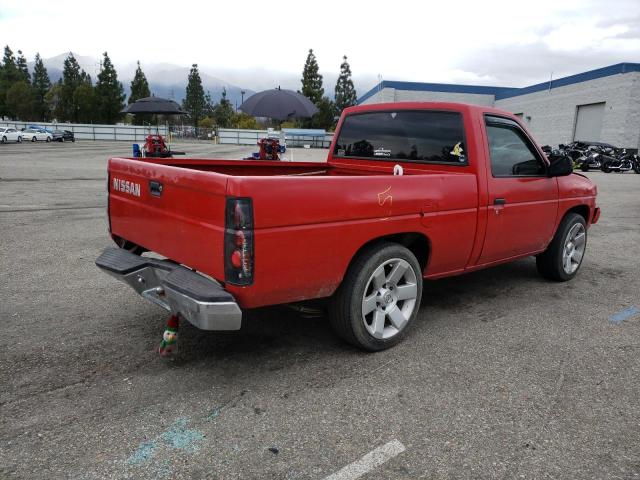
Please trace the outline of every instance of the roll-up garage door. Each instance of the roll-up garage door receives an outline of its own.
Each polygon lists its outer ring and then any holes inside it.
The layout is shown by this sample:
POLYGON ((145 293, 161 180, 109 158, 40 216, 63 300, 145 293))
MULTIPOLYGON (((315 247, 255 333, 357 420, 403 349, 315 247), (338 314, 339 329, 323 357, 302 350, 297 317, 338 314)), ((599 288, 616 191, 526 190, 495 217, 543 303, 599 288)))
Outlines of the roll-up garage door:
POLYGON ((574 137, 574 141, 600 141, 600 137, 602 128, 602 119, 603 119, 605 103, 605 102, 578 106, 576 124, 574 137))

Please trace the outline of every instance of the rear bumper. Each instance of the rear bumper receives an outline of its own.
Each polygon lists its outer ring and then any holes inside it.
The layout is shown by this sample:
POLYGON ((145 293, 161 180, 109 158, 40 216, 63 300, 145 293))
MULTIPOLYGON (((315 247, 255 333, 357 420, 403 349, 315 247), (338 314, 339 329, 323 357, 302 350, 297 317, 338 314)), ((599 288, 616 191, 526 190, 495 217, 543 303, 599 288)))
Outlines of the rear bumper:
POLYGON ((96 260, 96 265, 107 273, 130 286, 143 297, 166 310, 187 320, 195 326, 204 330, 240 330, 242 313, 233 296, 229 293, 217 282, 171 261, 138 256, 120 248, 107 248, 96 260))

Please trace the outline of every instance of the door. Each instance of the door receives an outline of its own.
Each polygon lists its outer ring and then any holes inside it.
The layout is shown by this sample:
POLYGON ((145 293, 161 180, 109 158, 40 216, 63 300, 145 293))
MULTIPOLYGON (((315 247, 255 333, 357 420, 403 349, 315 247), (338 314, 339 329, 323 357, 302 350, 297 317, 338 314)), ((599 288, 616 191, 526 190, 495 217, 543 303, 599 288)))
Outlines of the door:
POLYGON ((535 252, 543 249, 552 237, 558 206, 558 187, 556 178, 548 178, 546 165, 532 142, 527 135, 515 121, 503 117, 486 115, 485 119, 486 133, 489 147, 488 178, 489 200, 485 240, 479 263, 485 264, 535 252))
POLYGON ((586 141, 591 142, 596 141, 600 141, 601 136, 602 124, 604 114, 605 102, 592 104, 577 106, 576 125, 574 135, 574 141, 586 141))

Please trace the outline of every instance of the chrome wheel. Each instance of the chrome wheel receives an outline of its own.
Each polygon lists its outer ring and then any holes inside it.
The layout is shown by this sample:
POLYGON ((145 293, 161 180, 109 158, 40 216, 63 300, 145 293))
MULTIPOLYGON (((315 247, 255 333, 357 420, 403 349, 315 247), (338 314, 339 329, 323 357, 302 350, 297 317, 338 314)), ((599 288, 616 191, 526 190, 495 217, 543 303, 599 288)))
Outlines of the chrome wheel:
POLYGON ((416 273, 407 261, 397 258, 393 258, 386 261, 375 270, 367 282, 362 300, 362 319, 367 330, 372 336, 378 339, 387 339, 396 335, 403 330, 410 318, 416 305, 416 300, 418 295, 416 273))
POLYGON ((567 235, 564 244, 562 260, 563 258, 563 270, 570 275, 574 273, 580 266, 584 253, 586 245, 586 229, 581 223, 577 223, 572 226, 567 235))

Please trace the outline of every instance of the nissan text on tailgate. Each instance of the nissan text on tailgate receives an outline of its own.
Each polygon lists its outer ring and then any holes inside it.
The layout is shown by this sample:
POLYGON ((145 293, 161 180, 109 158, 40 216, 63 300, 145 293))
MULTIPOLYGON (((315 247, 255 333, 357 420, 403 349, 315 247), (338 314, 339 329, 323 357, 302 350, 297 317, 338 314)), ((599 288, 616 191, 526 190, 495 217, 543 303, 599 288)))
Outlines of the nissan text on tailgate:
POLYGON ((130 285, 142 296, 172 313, 164 343, 171 343, 180 318, 204 330, 239 330, 244 309, 329 297, 330 322, 338 335, 349 343, 371 352, 386 349, 401 340, 417 317, 425 280, 456 275, 535 255, 538 271, 547 279, 563 282, 575 277, 584 258, 589 226, 597 222, 596 186, 585 176, 573 173, 571 162, 563 157, 549 161, 520 120, 507 112, 483 106, 447 103, 395 103, 351 107, 342 112, 326 163, 184 159, 110 158, 108 166, 109 187, 108 212, 110 233, 118 248, 108 248, 95 262, 101 269, 130 285))

